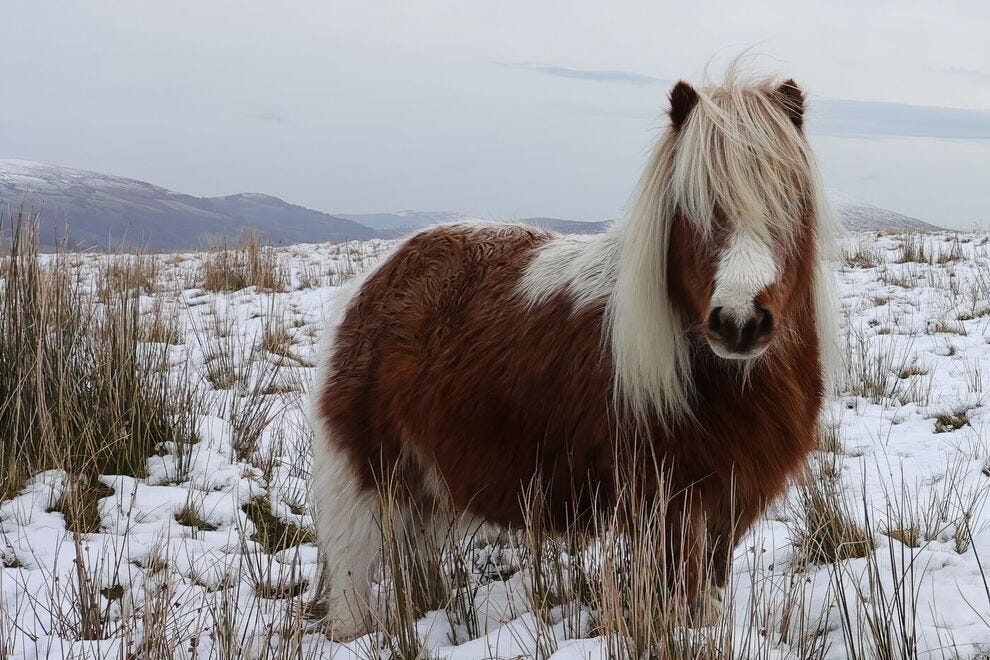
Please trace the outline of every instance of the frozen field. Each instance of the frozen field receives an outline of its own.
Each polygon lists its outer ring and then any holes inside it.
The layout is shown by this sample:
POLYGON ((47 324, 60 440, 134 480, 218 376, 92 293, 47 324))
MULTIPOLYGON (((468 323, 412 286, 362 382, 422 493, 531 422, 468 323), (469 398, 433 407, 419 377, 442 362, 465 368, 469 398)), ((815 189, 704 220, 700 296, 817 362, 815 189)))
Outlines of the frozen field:
MULTIPOLYGON (((140 301, 153 341, 166 343, 173 378, 187 379, 196 395, 195 442, 158 447, 141 478, 104 474, 95 532, 72 534, 57 506, 68 477, 55 469, 36 474, 18 494, 0 504, 0 656, 16 658, 148 656, 201 657, 305 657, 570 658, 607 658, 622 641, 602 632, 590 603, 537 599, 532 570, 510 543, 464 549, 443 605, 415 621, 413 638, 402 638, 401 626, 345 644, 332 643, 300 610, 317 586, 317 551, 311 540, 306 486, 310 437, 303 411, 321 333, 341 282, 377 261, 390 244, 376 241, 342 245, 302 245, 278 249, 272 292, 253 287, 235 291, 206 291, 203 279, 210 253, 162 256, 140 301)), ((730 611, 716 627, 681 633, 732 650, 698 657, 838 658, 857 657, 987 658, 990 651, 990 512, 985 505, 990 485, 990 234, 850 234, 837 273, 847 365, 837 395, 829 399, 821 449, 810 460, 811 479, 773 507, 735 552, 730 611)), ((84 284, 105 266, 106 256, 74 255, 73 266, 84 284)))

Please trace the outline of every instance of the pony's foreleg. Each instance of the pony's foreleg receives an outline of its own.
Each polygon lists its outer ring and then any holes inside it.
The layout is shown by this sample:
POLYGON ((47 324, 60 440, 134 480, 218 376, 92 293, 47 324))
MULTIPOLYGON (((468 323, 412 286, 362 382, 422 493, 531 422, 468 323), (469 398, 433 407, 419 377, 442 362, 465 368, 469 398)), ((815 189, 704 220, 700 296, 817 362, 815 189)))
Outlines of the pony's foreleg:
POLYGON ((722 512, 717 509, 707 508, 705 514, 707 519, 702 523, 705 527, 702 558, 703 563, 700 568, 697 593, 692 605, 700 625, 709 626, 714 625, 727 607, 727 596, 729 573, 731 567, 732 553, 735 544, 731 521, 731 512, 722 512))
POLYGON ((331 636, 339 640, 350 639, 369 632, 372 625, 372 582, 380 557, 382 540, 376 492, 362 488, 350 458, 335 443, 331 432, 324 437, 315 437, 311 485, 317 535, 324 574, 323 593, 331 636))
POLYGON ((707 626, 714 625, 724 610, 726 565, 722 560, 725 551, 724 540, 712 536, 707 514, 700 493, 688 492, 675 497, 669 505, 667 524, 670 552, 672 587, 687 598, 693 621, 696 625, 707 626))

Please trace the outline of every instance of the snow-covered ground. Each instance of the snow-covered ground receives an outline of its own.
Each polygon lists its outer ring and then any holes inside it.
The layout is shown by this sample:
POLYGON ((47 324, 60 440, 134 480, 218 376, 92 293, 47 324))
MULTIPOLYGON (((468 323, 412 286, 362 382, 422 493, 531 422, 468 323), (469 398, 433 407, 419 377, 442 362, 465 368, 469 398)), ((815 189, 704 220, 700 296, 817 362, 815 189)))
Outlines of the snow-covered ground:
MULTIPOLYGON (((180 456, 174 446, 148 459, 148 478, 107 475, 100 480, 114 492, 100 501, 101 531, 75 539, 60 513, 48 511, 65 485, 65 475, 54 471, 38 474, 18 496, 0 505, 0 654, 15 658, 140 656, 152 639, 178 657, 368 657, 384 646, 373 634, 343 645, 332 642, 300 615, 299 606, 313 594, 317 579, 317 549, 308 542, 276 550, 258 541, 244 506, 265 498, 275 516, 304 530, 310 526, 306 488, 310 440, 303 409, 322 330, 342 278, 375 262, 389 245, 376 241, 343 245, 301 245, 280 250, 290 281, 285 292, 210 293, 194 287, 204 255, 192 253, 165 257, 157 292, 141 299, 146 310, 175 310, 179 321, 179 342, 170 349, 174 366, 187 369, 202 402, 197 428, 199 440, 180 456), (99 609, 98 632, 83 639, 81 584, 99 609)), ((931 234, 925 238, 853 233, 843 238, 848 258, 837 268, 848 369, 826 412, 828 445, 811 460, 816 477, 839 485, 844 511, 868 531, 875 544, 871 554, 831 564, 808 564, 795 544, 807 522, 798 488, 772 508, 735 551, 731 619, 722 625, 735 637, 737 657, 819 657, 848 658, 848 637, 860 637, 865 658, 888 621, 907 621, 891 629, 918 658, 986 658, 990 650, 990 510, 983 505, 990 486, 987 400, 990 382, 990 235, 931 234), (924 247, 923 261, 904 261, 905 243, 924 247)), ((595 636, 594 612, 586 606, 552 608, 547 615, 528 609, 526 566, 503 581, 473 578, 466 588, 476 622, 470 627, 450 608, 427 613, 415 626, 427 657, 459 658, 510 657, 606 658, 615 641, 595 636)), ((514 554, 481 547, 472 552, 513 564, 514 554)), ((80 269, 94 268, 100 256, 78 256, 80 269)))

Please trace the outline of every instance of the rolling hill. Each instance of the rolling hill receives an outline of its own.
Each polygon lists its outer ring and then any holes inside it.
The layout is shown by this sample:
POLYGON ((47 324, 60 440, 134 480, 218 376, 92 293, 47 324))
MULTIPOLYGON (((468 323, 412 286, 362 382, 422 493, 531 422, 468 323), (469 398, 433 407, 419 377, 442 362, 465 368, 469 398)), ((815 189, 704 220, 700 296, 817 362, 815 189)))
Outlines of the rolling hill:
POLYGON ((42 243, 50 247, 65 234, 70 245, 77 248, 140 247, 163 251, 202 248, 224 237, 233 237, 247 230, 255 230, 272 242, 281 244, 362 239, 378 236, 380 232, 350 220, 288 203, 276 197, 253 193, 204 198, 179 193, 142 181, 81 170, 18 160, 0 160, 0 203, 16 212, 20 207, 40 213, 42 221, 42 243))
POLYGON ((941 228, 910 216, 854 199, 843 193, 836 191, 830 191, 829 197, 844 227, 849 230, 856 231, 874 231, 890 229, 900 229, 925 232, 939 230, 941 228))

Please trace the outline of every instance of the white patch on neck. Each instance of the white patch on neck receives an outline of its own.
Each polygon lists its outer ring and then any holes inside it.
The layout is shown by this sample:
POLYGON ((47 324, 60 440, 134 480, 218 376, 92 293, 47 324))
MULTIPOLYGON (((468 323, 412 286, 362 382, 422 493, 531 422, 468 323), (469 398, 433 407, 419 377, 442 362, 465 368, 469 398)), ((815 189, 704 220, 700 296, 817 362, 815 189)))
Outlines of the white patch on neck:
POLYGON ((571 293, 574 310, 602 302, 614 289, 618 260, 618 242, 610 231, 603 235, 588 236, 578 235, 560 236, 549 241, 538 249, 532 260, 527 266, 519 283, 518 287, 529 303, 535 306, 546 302, 555 294, 565 291, 571 293))
POLYGON ((772 248, 766 241, 751 230, 740 228, 735 231, 731 237, 728 245, 719 259, 715 280, 715 288, 711 303, 712 308, 721 307, 734 316, 739 321, 745 321, 753 315, 755 309, 753 301, 760 292, 775 282, 779 275, 779 268, 772 248))

